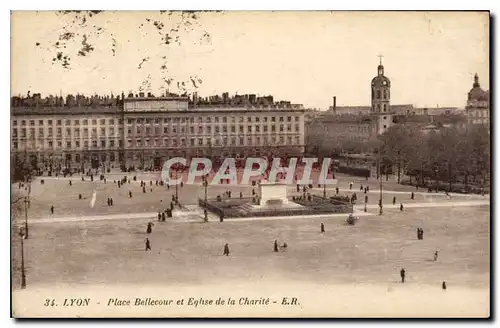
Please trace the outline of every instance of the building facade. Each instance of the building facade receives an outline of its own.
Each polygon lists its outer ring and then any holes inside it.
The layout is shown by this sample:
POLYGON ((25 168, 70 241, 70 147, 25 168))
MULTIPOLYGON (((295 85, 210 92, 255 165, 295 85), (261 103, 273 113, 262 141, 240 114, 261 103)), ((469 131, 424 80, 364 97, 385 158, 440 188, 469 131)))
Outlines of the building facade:
POLYGON ((475 73, 473 86, 468 95, 466 109, 466 114, 468 118, 468 124, 485 124, 489 125, 490 121, 490 98, 489 91, 485 91, 480 87, 479 78, 475 73))
POLYGON ((304 152, 304 108, 300 105, 283 105, 225 104, 217 106, 192 102, 189 98, 177 96, 158 97, 139 95, 122 95, 105 104, 100 100, 89 103, 37 102, 13 100, 11 120, 11 147, 13 155, 23 155, 35 158, 39 168, 51 170, 65 168, 85 170, 90 167, 111 169, 120 167, 158 168, 165 159, 180 156, 192 157, 207 156, 222 159, 228 156, 240 157, 273 155, 278 156, 290 155, 299 156, 304 152))

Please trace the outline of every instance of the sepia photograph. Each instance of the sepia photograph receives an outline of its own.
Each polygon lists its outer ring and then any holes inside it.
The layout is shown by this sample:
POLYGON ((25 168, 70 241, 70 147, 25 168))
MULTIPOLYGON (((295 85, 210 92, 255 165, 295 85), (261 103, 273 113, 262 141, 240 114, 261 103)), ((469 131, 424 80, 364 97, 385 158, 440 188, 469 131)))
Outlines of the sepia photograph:
POLYGON ((490 11, 242 11, 216 10, 108 11, 95 10, 15 11, 10 11, 10 232, 11 318, 491 318, 491 157, 490 84, 490 11))

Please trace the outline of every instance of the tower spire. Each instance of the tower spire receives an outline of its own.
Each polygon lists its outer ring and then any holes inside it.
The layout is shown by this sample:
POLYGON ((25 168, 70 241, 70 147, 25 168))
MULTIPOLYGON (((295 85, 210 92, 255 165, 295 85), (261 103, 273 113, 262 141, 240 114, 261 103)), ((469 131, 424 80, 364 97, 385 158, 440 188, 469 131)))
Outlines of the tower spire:
POLYGON ((378 55, 379 59, 379 65, 382 65, 382 61, 383 55, 380 54, 378 55))
POLYGON ((475 72, 474 78, 474 82, 473 86, 474 88, 476 87, 480 87, 478 74, 476 73, 475 72))

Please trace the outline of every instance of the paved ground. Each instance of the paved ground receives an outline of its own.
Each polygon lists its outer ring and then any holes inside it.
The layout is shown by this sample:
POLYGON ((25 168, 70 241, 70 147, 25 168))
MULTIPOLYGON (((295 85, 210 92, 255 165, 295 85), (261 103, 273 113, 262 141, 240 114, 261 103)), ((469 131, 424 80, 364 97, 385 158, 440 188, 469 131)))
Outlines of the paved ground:
MULTIPOLYGON (((159 283, 163 281, 185 283, 215 283, 222 281, 249 279, 259 281, 270 281, 282 278, 297 281, 314 281, 320 283, 385 283, 397 281, 400 267, 406 267, 409 283, 437 285, 444 279, 454 285, 485 287, 489 280, 489 208, 485 206, 450 208, 414 208, 401 213, 395 210, 386 212, 384 216, 363 216, 356 226, 345 226, 343 217, 311 218, 300 220, 271 220, 176 224, 171 222, 156 223, 151 238, 153 252, 144 252, 145 228, 148 219, 110 221, 106 220, 51 224, 31 225, 29 240, 25 240, 28 280, 30 285, 43 285, 59 283, 85 284, 114 283, 159 283), (289 243, 286 252, 274 253, 272 247, 274 239, 289 243), (232 253, 229 258, 221 256, 223 244, 228 242, 232 253), (416 240, 416 227, 424 227, 425 233, 423 242, 416 240), (436 263, 431 260, 435 249, 440 250, 440 258, 436 263), (320 222, 326 222, 326 234, 319 233, 320 222)), ((13 258, 17 260, 14 266, 19 267, 18 238, 15 237, 13 258)), ((18 284, 18 271, 15 269, 14 285, 18 284)))
MULTIPOLYGON (((12 254, 13 264, 13 286, 18 304, 27 305, 26 300, 52 295, 55 287, 69 286, 82 295, 102 293, 102 287, 117 289, 116 294, 123 293, 127 286, 140 286, 145 297, 170 294, 174 285, 179 295, 237 291, 245 291, 245 295, 275 293, 282 296, 291 290, 306 303, 314 304, 315 300, 306 290, 332 301, 327 307, 314 306, 317 313, 344 315, 361 315, 371 310, 375 316, 394 313, 383 309, 399 309, 408 315, 486 315, 489 294, 490 222, 489 198, 475 195, 452 195, 451 200, 442 194, 415 193, 415 200, 408 199, 413 187, 386 185, 394 189, 384 192, 384 216, 378 216, 376 181, 371 188, 367 213, 362 212, 363 205, 356 205, 355 210, 360 219, 354 227, 345 225, 345 214, 325 216, 239 219, 221 223, 213 216, 210 223, 202 223, 201 213, 188 204, 189 213, 174 213, 175 218, 164 223, 156 222, 151 235, 145 235, 146 223, 155 219, 158 210, 165 208, 175 190, 153 185, 153 192, 143 194, 137 182, 119 189, 110 181, 106 184, 75 179, 71 188, 67 179, 45 179, 45 186, 34 181, 31 194, 29 239, 25 240, 25 260, 28 289, 20 292, 20 241, 17 228, 23 221, 18 216, 14 221, 12 254), (274 253, 272 249, 274 239, 289 246, 285 251, 274 253), (401 266, 407 270, 407 284, 398 283, 401 266), (89 207, 91 193, 95 188, 98 196, 94 209, 89 207), (424 228, 424 241, 416 240, 416 227, 424 228), (230 243, 230 257, 221 256, 224 243, 230 243), (440 289, 442 280, 447 281, 450 290, 446 296, 440 289), (145 237, 151 240, 153 251, 144 252, 145 237), (106 197, 114 197, 115 207, 106 206, 106 197), (50 203, 56 205, 56 214, 49 215, 50 203), (320 234, 320 222, 326 225, 326 233, 320 234), (405 204, 404 213, 398 210, 399 201, 405 204), (224 284, 241 285, 237 288, 223 288, 224 284), (431 259, 437 249, 439 253, 438 262, 431 259), (133 199, 127 198, 128 190, 133 190, 133 199), (78 200, 78 192, 83 194, 86 200, 78 200), (391 205, 395 195, 398 203, 391 205)), ((205 192, 199 185, 179 188, 180 201, 185 204, 194 203, 205 192)), ((209 198, 227 191, 227 186, 209 187, 209 198)), ((251 194, 251 186, 231 187, 233 194, 251 194)), ((341 193, 350 193, 347 179, 339 179, 341 193)), ((314 188, 311 193, 323 194, 323 188, 314 188)), ((292 185, 288 194, 297 193, 292 185)))
MULTIPOLYGON (((120 188, 112 180, 123 176, 108 177, 107 183, 100 181, 90 182, 88 178, 84 182, 78 177, 71 178, 72 186, 69 185, 69 178, 45 178, 45 184, 41 185, 37 179, 32 184, 30 199, 29 218, 54 218, 88 216, 98 216, 114 214, 156 213, 169 207, 172 196, 176 194, 175 187, 156 186, 153 174, 139 175, 139 180, 127 183, 120 188), (95 206, 90 208, 90 200, 95 189, 97 196, 95 206), (141 178, 147 182, 146 193, 143 192, 139 182, 141 178), (114 207, 107 206, 107 197, 113 197, 114 207), (51 204, 56 208, 54 214, 49 213, 51 204), (77 199, 80 193, 84 199, 77 199), (129 199, 129 191, 133 193, 129 199), (154 182, 152 187, 150 181, 154 182)), ((393 197, 396 197, 396 204, 403 203, 406 207, 413 203, 423 203, 454 202, 460 200, 486 200, 490 198, 476 195, 452 195, 450 200, 443 194, 429 193, 418 191, 410 187, 391 184, 384 184, 383 199, 384 204, 392 204, 393 197), (415 200, 410 199, 411 192, 415 192, 415 200)), ((253 188, 257 192, 259 187, 243 186, 216 185, 207 187, 208 198, 214 198, 228 190, 232 190, 232 197, 239 197, 240 191, 244 197, 251 197, 253 188)), ((178 188, 179 201, 184 205, 193 205, 198 203, 198 198, 204 198, 204 188, 200 185, 185 185, 178 188)), ((361 181, 355 182, 353 189, 349 191, 348 184, 354 179, 338 178, 339 195, 350 195, 356 191, 358 198, 357 205, 364 204, 364 194, 359 191, 360 185, 366 186, 367 182, 361 181)), ((376 181, 369 181, 371 190, 368 194, 368 205, 377 205, 380 195, 376 181)), ((307 193, 323 195, 323 189, 316 186, 307 193)), ((302 192, 297 192, 295 186, 290 186, 288 191, 289 195, 302 195, 302 192)), ((332 186, 327 189, 327 196, 335 195, 335 188, 332 186)), ((13 189, 17 192, 19 186, 15 185, 13 189)), ((26 190, 20 190, 19 193, 26 193, 26 190)))

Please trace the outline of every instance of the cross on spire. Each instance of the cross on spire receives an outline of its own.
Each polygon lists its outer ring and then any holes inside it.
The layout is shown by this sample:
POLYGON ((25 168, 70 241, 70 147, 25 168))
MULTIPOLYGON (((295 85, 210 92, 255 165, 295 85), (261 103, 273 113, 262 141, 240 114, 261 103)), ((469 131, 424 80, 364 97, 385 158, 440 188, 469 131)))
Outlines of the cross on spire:
POLYGON ((382 65, 382 59, 384 56, 380 54, 378 56, 380 61, 380 65, 382 65))

